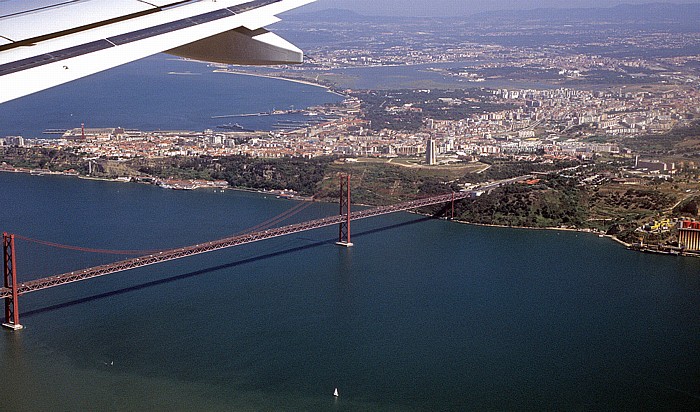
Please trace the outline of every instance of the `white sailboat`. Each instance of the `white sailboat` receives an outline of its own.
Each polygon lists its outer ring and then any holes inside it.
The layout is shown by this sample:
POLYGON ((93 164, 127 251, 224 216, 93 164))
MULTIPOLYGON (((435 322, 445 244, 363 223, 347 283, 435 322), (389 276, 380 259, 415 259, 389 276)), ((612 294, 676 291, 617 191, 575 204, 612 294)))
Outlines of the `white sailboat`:
POLYGON ((339 395, 338 388, 336 387, 333 394, 336 397, 340 396, 339 395))

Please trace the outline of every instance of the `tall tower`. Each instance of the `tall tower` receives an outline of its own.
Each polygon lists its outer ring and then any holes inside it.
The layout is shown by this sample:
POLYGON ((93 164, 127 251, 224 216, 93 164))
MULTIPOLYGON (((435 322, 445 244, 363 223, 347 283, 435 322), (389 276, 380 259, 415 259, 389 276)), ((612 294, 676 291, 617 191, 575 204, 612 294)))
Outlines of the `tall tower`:
POLYGON ((436 146, 434 138, 430 138, 427 143, 426 150, 426 163, 429 165, 434 165, 437 163, 436 156, 437 155, 436 150, 436 146))

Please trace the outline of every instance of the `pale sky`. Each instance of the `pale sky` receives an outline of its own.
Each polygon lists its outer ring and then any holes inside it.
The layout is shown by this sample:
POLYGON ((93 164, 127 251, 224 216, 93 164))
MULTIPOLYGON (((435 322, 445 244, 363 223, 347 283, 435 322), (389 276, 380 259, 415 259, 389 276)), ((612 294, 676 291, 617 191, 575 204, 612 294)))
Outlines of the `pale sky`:
POLYGON ((349 9, 365 15, 427 16, 449 16, 468 15, 487 10, 528 9, 545 8, 573 8, 610 7, 621 4, 671 3, 682 4, 699 4, 700 0, 548 0, 317 0, 317 2, 304 7, 301 11, 312 11, 333 8, 349 9))

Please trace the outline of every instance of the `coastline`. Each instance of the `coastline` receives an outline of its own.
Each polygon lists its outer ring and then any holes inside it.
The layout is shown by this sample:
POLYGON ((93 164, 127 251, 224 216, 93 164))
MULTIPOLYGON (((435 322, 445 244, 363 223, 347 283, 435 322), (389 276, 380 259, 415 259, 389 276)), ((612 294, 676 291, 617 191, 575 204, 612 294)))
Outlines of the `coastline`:
MULTIPOLYGON (((566 228, 564 227, 539 227, 517 226, 513 226, 498 224, 478 223, 459 220, 454 220, 455 222, 469 225, 490 227, 501 228, 524 229, 531 230, 550 230, 561 231, 574 232, 587 233, 607 237, 613 237, 610 235, 603 235, 602 233, 589 229, 566 228)), ((620 242, 626 245, 626 243, 618 240, 620 242)))
POLYGON ((631 248, 632 244, 627 243, 613 235, 610 235, 590 229, 565 228, 561 227, 537 227, 517 226, 513 226, 494 224, 477 223, 455 220, 456 222, 470 225, 503 228, 523 229, 530 230, 543 230, 562 231, 584 233, 595 235, 602 238, 607 238, 627 248, 631 248))
POLYGON ((0 172, 15 173, 23 173, 32 175, 36 176, 49 175, 72 176, 76 177, 80 177, 79 173, 74 171, 57 172, 46 169, 39 169, 17 168, 0 168, 0 172))
MULTIPOLYGON (((594 235, 603 238, 607 238, 629 249, 634 246, 614 236, 595 231, 591 229, 564 228, 562 227, 539 227, 517 226, 513 226, 497 224, 479 223, 454 219, 453 222, 466 225, 500 228, 504 228, 528 230, 542 230, 561 231, 583 233, 594 235)), ((408 211, 408 212, 427 216, 431 215, 408 211)))
POLYGON ((564 231, 582 233, 586 233, 596 235, 601 238, 607 238, 617 243, 626 249, 635 252, 661 254, 661 255, 700 258, 700 252, 680 250, 657 245, 643 245, 627 243, 614 235, 609 235, 589 229, 566 228, 558 227, 537 227, 515 226, 492 224, 476 223, 458 220, 454 220, 455 222, 468 225, 482 226, 500 228, 506 228, 530 230, 545 230, 564 231))
POLYGON ((34 176, 59 176, 74 177, 78 179, 107 182, 126 183, 145 184, 159 187, 160 188, 174 190, 196 190, 205 189, 224 190, 229 190, 267 195, 293 200, 302 201, 319 201, 311 197, 303 196, 292 193, 286 190, 268 190, 240 187, 224 186, 221 180, 218 185, 215 181, 207 181, 199 180, 193 181, 171 180, 167 180, 155 178, 150 182, 136 178, 106 178, 81 175, 77 172, 59 172, 47 170, 20 168, 0 168, 0 172, 28 174, 34 176), (190 187, 183 187, 181 182, 189 183, 190 187), (159 181, 161 184, 154 183, 159 181), (177 182, 180 182, 179 187, 177 182))
POLYGON ((287 77, 270 75, 258 73, 254 73, 242 71, 238 71, 223 69, 216 69, 212 71, 215 73, 223 73, 256 77, 272 79, 281 80, 310 86, 317 87, 324 89, 330 93, 337 95, 337 96, 346 97, 346 96, 334 90, 330 87, 325 85, 304 80, 288 78, 287 77))
POLYGON ((75 177, 79 179, 86 180, 109 182, 146 184, 155 186, 166 189, 179 190, 218 189, 232 189, 226 181, 226 186, 224 186, 222 181, 187 180, 173 179, 162 179, 147 177, 151 180, 146 180, 142 177, 129 177, 107 178, 82 175, 74 171, 59 172, 41 169, 13 168, 0 168, 0 172, 13 173, 22 173, 34 176, 42 176, 46 175, 53 176, 60 176, 75 177))

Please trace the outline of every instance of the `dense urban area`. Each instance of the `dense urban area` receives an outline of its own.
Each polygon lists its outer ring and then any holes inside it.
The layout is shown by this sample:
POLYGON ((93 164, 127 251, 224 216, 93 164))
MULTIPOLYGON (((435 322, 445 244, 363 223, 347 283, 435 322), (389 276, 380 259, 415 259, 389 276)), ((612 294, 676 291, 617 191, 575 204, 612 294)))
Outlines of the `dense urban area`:
MULTIPOLYGON (((77 127, 52 138, 32 139, 16 136, 0 137, 0 170, 36 173, 57 173, 157 184, 167 188, 227 187, 276 191, 279 195, 327 200, 336 196, 336 174, 351 172, 355 203, 380 204, 452 191, 470 191, 470 199, 457 203, 456 218, 471 223, 593 231, 612 236, 633 248, 672 254, 697 252, 700 157, 700 36, 692 13, 672 9, 646 10, 628 22, 629 5, 602 13, 563 13, 544 17, 533 12, 486 14, 472 20, 439 21, 368 18, 341 11, 290 17, 281 30, 308 52, 306 65, 277 69, 211 68, 316 83, 344 96, 341 103, 297 110, 255 114, 261 116, 294 114, 302 117, 272 131, 246 131, 234 124, 228 129, 193 131, 153 131, 116 127, 77 127), (388 71, 376 87, 364 87, 363 73, 382 68, 411 69, 416 76, 407 81, 401 72, 388 71), (670 13, 669 17, 646 25, 643 18, 655 19, 659 13, 670 13)), ((441 210, 423 210, 439 216, 441 210)))

